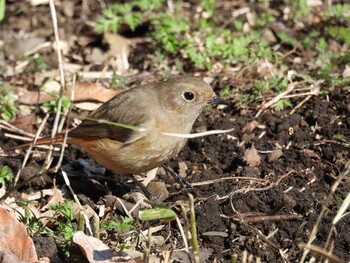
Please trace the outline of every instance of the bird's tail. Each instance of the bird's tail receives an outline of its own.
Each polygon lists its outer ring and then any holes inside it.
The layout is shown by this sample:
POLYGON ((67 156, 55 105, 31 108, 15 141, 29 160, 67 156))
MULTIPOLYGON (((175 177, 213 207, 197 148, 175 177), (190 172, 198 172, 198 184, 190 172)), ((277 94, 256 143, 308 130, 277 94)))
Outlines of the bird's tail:
MULTIPOLYGON (((34 145, 45 145, 61 143, 64 141, 64 134, 59 134, 54 137, 55 138, 48 137, 42 138, 37 140, 34 145)), ((27 147, 29 147, 34 142, 29 142, 17 146, 12 149, 19 149, 27 147)))

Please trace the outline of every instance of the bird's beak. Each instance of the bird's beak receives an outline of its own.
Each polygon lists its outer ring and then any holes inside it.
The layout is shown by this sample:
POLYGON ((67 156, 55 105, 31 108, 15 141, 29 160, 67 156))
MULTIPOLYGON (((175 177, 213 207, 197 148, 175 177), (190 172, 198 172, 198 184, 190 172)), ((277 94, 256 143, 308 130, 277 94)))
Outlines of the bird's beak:
POLYGON ((221 98, 217 96, 214 97, 208 101, 210 104, 220 104, 229 105, 229 102, 228 101, 221 98))

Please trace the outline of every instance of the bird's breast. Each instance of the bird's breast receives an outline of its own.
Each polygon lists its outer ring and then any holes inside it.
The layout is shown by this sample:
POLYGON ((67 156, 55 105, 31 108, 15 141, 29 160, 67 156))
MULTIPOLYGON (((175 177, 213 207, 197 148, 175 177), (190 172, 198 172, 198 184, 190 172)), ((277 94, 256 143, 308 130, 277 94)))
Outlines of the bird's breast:
POLYGON ((149 171, 150 170, 161 165, 173 157, 182 149, 186 142, 186 139, 173 137, 159 134, 147 134, 146 135, 126 143, 122 143, 115 140, 105 138, 97 139, 86 144, 81 144, 86 151, 98 162, 107 168, 117 173, 124 174, 135 174, 149 171))

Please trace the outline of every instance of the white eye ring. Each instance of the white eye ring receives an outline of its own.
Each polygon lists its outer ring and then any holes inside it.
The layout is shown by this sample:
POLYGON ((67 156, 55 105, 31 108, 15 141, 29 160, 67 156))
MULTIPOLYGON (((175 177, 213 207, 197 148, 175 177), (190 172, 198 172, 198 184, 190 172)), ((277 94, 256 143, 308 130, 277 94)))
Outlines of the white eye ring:
POLYGON ((190 102, 194 100, 195 96, 192 92, 185 92, 181 94, 182 98, 187 102, 190 102))

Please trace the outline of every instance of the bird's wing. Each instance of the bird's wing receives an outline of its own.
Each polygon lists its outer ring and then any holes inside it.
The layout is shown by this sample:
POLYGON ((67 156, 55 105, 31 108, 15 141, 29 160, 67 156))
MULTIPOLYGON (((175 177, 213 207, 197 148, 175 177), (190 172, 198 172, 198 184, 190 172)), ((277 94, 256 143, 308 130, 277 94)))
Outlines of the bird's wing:
POLYGON ((150 120, 150 114, 148 102, 144 100, 144 92, 141 88, 132 92, 128 91, 122 93, 116 96, 102 105, 86 119, 76 128, 69 132, 69 137, 76 138, 107 138, 118 141, 123 143, 132 140, 136 131, 132 129, 118 126, 118 124, 129 125, 137 127, 141 127, 145 123, 150 120), (114 125, 110 123, 103 123, 106 121, 115 123, 114 125))

